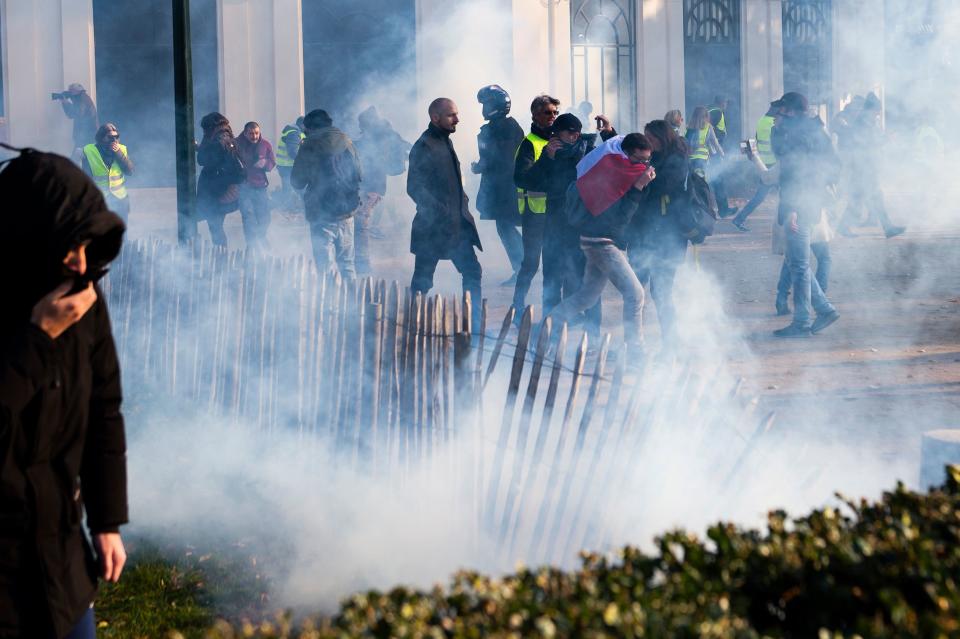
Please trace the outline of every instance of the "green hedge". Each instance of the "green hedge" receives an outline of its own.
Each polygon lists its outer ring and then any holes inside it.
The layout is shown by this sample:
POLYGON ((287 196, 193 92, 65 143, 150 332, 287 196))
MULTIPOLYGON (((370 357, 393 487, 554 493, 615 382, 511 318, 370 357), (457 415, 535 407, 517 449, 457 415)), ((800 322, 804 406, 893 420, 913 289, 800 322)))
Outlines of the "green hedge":
POLYGON ((877 503, 844 501, 842 510, 826 508, 791 521, 784 512, 771 512, 766 533, 721 523, 708 529, 705 540, 680 530, 660 536, 651 555, 627 546, 613 559, 584 553, 580 570, 571 573, 549 568, 524 570, 497 580, 472 572, 457 573, 448 587, 424 592, 400 587, 385 593, 370 591, 345 599, 336 617, 300 622, 295 630, 288 619, 233 626, 223 621, 204 635, 213 638, 236 636, 322 638, 335 637, 841 637, 960 637, 960 513, 960 467, 949 467, 946 484, 925 494, 907 491, 901 483, 877 503))

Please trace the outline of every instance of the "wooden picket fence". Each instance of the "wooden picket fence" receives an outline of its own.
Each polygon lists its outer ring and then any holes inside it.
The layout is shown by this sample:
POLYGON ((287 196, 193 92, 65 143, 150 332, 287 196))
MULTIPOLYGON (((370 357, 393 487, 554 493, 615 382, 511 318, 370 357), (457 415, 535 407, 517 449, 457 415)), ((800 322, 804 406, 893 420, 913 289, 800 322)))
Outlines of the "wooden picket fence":
POLYGON ((512 307, 488 339, 486 302, 481 300, 480 327, 471 326, 472 300, 455 296, 420 296, 395 282, 367 278, 352 283, 318 275, 309 259, 257 257, 198 244, 184 250, 154 240, 127 245, 102 285, 109 302, 125 383, 200 404, 222 417, 252 424, 268 433, 283 430, 332 442, 338 461, 382 478, 402 478, 406 469, 435 463, 438 480, 456 484, 454 509, 467 512, 506 559, 558 560, 583 547, 600 547, 621 537, 608 514, 629 491, 631 471, 667 437, 684 436, 692 456, 730 492, 749 480, 750 460, 775 416, 752 417, 756 401, 740 398, 740 382, 725 390, 712 387, 713 373, 690 362, 658 366, 649 361, 635 367, 621 357, 610 363, 610 335, 592 353, 585 334, 573 347, 567 327, 534 321, 534 308, 526 308, 516 329, 512 307), (712 443, 718 435, 730 443, 720 452, 712 443))

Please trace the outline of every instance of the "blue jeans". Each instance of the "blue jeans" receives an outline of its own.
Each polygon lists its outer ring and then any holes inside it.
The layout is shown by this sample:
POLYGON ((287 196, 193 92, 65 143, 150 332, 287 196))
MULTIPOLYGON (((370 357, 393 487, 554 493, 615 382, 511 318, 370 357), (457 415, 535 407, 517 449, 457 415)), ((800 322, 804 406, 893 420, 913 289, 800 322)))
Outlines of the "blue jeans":
POLYGON ((835 309, 824 293, 818 281, 812 277, 810 266, 810 256, 811 248, 810 239, 811 227, 807 225, 801 225, 796 233, 788 228, 786 232, 786 251, 785 262, 789 271, 794 293, 794 311, 793 324, 800 327, 809 328, 812 323, 810 306, 818 315, 834 313, 835 309))
POLYGON ((96 639, 96 627, 93 607, 89 607, 77 624, 64 639, 96 639))
POLYGON ((312 245, 316 266, 321 276, 333 271, 335 267, 339 270, 341 277, 345 279, 352 279, 356 277, 354 257, 354 222, 353 217, 333 221, 310 221, 310 228, 312 245))
POLYGON ((742 224, 755 209, 762 203, 772 190, 776 188, 776 184, 765 184, 761 182, 758 186, 757 190, 750 200, 744 206, 732 222, 735 224, 742 224))
POLYGON ((243 226, 243 230, 247 248, 252 251, 261 252, 268 249, 267 232, 271 217, 269 202, 266 187, 255 187, 245 184, 240 187, 239 205, 243 226))
MULTIPOLYGON (((814 278, 823 293, 827 292, 832 261, 828 242, 811 242, 810 248, 817 260, 817 266, 814 278)), ((778 282, 776 302, 777 306, 783 306, 787 303, 792 283, 790 271, 785 257, 782 265, 778 282)))

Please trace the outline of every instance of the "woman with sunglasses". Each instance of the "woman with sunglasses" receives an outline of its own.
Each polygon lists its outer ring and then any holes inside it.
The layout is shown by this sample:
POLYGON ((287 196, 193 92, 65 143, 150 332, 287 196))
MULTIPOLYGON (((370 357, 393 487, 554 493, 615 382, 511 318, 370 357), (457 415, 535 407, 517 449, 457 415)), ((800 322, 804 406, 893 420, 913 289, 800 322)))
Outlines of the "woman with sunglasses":
POLYGON ((115 212, 127 223, 130 209, 129 200, 124 177, 134 174, 134 166, 128 155, 127 147, 119 142, 120 134, 115 124, 109 122, 99 127, 95 135, 95 143, 89 144, 83 147, 82 168, 95 182, 103 194, 109 209, 115 212))

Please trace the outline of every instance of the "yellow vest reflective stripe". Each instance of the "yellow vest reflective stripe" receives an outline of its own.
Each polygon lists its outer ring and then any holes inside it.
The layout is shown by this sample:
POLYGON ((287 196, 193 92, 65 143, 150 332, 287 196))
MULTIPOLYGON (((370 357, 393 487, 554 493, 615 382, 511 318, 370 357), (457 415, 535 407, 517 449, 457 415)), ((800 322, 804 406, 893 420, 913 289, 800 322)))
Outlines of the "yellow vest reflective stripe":
POLYGON ((775 117, 766 115, 759 119, 756 129, 756 134, 758 154, 761 160, 768 167, 773 166, 777 161, 775 156, 772 151, 771 139, 772 133, 772 129, 775 124, 775 117))
POLYGON ((301 142, 306 136, 295 127, 288 125, 282 130, 275 152, 276 165, 281 166, 293 167, 294 162, 294 158, 289 155, 284 139, 290 132, 299 132, 301 142))
POLYGON ((709 130, 709 125, 708 125, 698 131, 698 135, 697 146, 690 155, 690 159, 695 160, 702 160, 706 161, 709 160, 709 151, 707 145, 707 138, 709 130))
POLYGON ((719 111, 720 113, 720 117, 718 122, 715 126, 716 130, 722 133, 726 133, 725 118, 725 113, 718 107, 712 107, 708 109, 708 113, 712 116, 713 113, 719 111))
MULTIPOLYGON (((119 162, 115 161, 107 168, 100 153, 95 144, 90 144, 84 146, 83 150, 92 174, 92 178, 98 187, 105 195, 109 193, 119 199, 127 198, 127 191, 124 184, 125 179, 119 162)), ((123 155, 127 155, 127 148, 122 144, 118 146, 123 155)))
MULTIPOLYGON (((520 214, 523 214, 528 207, 531 212, 537 214, 542 214, 546 212, 546 193, 530 192, 517 188, 518 198, 518 207, 520 214)), ((530 133, 524 138, 532 144, 534 152, 534 162, 538 161, 548 141, 533 133, 530 133)), ((519 152, 519 146, 515 155, 515 158, 519 152)))

